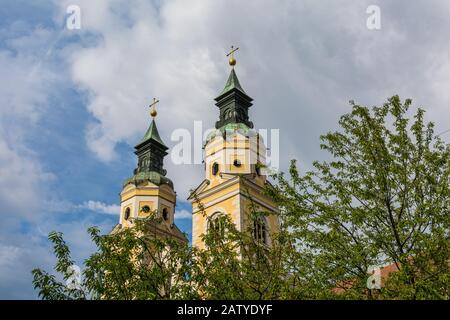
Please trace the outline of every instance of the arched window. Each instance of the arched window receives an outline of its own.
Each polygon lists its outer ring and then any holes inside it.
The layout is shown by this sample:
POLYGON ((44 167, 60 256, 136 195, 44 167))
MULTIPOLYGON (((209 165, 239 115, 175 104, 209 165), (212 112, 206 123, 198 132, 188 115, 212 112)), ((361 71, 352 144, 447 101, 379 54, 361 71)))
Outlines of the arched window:
POLYGON ((207 228, 208 226, 208 231, 210 230, 214 232, 215 232, 215 234, 221 237, 224 237, 225 233, 225 217, 221 212, 217 212, 215 213, 209 217, 207 228))
POLYGON ((169 212, 167 208, 163 208, 162 212, 162 216, 165 221, 168 221, 169 219, 169 212))
POLYGON ((131 211, 129 207, 127 209, 126 207, 124 214, 124 218, 125 220, 129 220, 130 216, 130 213, 131 211))
POLYGON ((253 231, 253 233, 254 239, 258 242, 265 244, 267 244, 267 231, 265 219, 263 217, 259 217, 254 220, 253 231))
POLYGON ((214 164, 213 162, 212 169, 212 173, 214 176, 217 175, 217 174, 219 170, 219 164, 215 162, 214 164))

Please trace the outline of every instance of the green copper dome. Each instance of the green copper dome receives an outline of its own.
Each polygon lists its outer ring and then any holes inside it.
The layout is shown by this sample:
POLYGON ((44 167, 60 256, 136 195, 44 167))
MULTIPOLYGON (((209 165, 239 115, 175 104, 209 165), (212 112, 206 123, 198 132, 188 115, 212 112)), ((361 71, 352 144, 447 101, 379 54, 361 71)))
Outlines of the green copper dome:
POLYGON ((153 171, 149 171, 145 172, 139 172, 134 175, 126 180, 124 181, 123 186, 125 186, 130 183, 137 185, 144 182, 149 181, 158 186, 162 185, 163 184, 168 184, 173 190, 173 182, 168 178, 157 172, 153 171))
POLYGON ((247 126, 246 124, 242 123, 229 123, 212 132, 207 136, 205 143, 207 143, 213 139, 218 136, 231 135, 234 133, 238 133, 244 136, 248 137, 252 137, 257 135, 257 131, 247 126))

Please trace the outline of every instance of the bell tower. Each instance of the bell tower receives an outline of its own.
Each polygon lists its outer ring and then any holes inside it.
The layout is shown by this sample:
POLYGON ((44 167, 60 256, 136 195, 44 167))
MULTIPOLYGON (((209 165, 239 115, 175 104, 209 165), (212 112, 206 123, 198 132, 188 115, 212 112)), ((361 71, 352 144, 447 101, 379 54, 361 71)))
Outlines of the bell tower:
POLYGON ((176 195, 172 181, 166 177, 167 173, 163 165, 164 158, 167 154, 168 147, 163 142, 158 132, 155 119, 157 114, 155 106, 160 101, 153 98, 150 114, 152 118, 150 125, 143 138, 135 147, 135 153, 138 159, 138 163, 133 175, 124 181, 122 191, 120 194, 120 201, 121 205, 120 212, 119 224, 113 229, 113 233, 123 228, 132 227, 135 220, 145 218, 152 216, 148 223, 152 226, 148 230, 158 237, 172 237, 183 242, 187 242, 185 235, 179 230, 174 221, 174 216, 176 201, 176 195))
POLYGON ((205 234, 215 219, 221 215, 228 215, 235 224, 238 230, 243 231, 251 228, 256 239, 270 246, 274 235, 279 229, 278 217, 274 214, 278 210, 273 202, 261 192, 268 181, 264 172, 266 148, 263 139, 253 128, 253 124, 249 119, 249 109, 252 105, 253 100, 243 89, 237 77, 234 67, 236 63, 234 52, 240 48, 232 48, 232 51, 228 54, 231 71, 225 86, 223 90, 215 100, 219 111, 219 119, 215 125, 216 130, 207 137, 204 146, 205 179, 191 194, 188 199, 192 203, 193 211, 193 224, 192 243, 194 247, 205 248, 201 235, 205 234), (257 221, 252 220, 250 206, 268 214, 257 221))

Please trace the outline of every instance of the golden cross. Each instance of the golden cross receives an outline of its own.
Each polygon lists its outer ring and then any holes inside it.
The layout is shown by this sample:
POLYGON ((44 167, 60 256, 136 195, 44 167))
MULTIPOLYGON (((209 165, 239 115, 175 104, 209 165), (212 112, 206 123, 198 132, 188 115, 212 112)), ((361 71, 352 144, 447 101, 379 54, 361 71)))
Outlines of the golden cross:
POLYGON ((226 55, 228 58, 230 55, 229 62, 230 66, 234 67, 234 66, 236 63, 236 59, 234 57, 234 52, 235 52, 240 49, 238 48, 240 47, 234 48, 234 46, 231 46, 231 51, 227 54, 226 55))
POLYGON ((151 108, 150 115, 153 117, 155 117, 157 114, 155 107, 158 102, 159 104, 159 100, 158 100, 155 98, 153 98, 153 102, 148 106, 151 108))

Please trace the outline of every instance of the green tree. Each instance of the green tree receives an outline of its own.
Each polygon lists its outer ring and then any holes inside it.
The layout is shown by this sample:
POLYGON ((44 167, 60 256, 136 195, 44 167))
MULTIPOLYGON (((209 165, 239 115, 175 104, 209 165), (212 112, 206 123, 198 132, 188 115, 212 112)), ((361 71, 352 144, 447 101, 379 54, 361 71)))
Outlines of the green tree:
MULTIPOLYGON (((418 109, 412 119, 407 118, 411 100, 402 101, 395 95, 382 106, 369 108, 352 103, 352 112, 341 117, 339 123, 342 130, 322 135, 322 148, 331 154, 332 161, 314 162, 314 170, 300 174, 294 160, 291 165, 288 178, 282 173, 273 176, 275 182, 264 191, 280 206, 278 217, 281 227, 279 233, 274 235, 270 247, 254 238, 251 222, 241 233, 226 215, 204 234, 205 250, 196 249, 169 239, 156 239, 148 236, 146 220, 136 220, 134 228, 127 228, 110 235, 100 235, 97 228, 88 229, 98 250, 85 261, 82 280, 76 288, 65 283, 73 277, 71 253, 60 232, 49 234, 57 259, 55 271, 60 274, 59 278, 39 269, 33 270, 33 283, 42 299, 332 299, 450 299, 449 198, 450 147, 433 134, 433 124, 424 124, 424 110, 418 109), (368 270, 371 266, 393 264, 399 270, 391 274, 380 290, 367 290, 368 270)), ((251 219, 257 219, 273 213, 259 212, 252 202, 249 208, 251 219)), ((199 214, 205 214, 200 205, 199 214)))
MULTIPOLYGON (((89 232, 98 249, 85 261, 82 279, 78 288, 72 288, 66 284, 73 277, 71 267, 74 263, 70 256, 70 251, 61 234, 53 232, 48 237, 53 244, 57 262, 55 269, 61 276, 59 281, 52 275, 39 269, 32 270, 34 277, 33 283, 42 299, 220 299, 270 299, 283 298, 284 292, 282 285, 284 278, 281 257, 283 250, 275 237, 271 248, 253 238, 251 227, 243 232, 238 231, 233 223, 226 217, 222 217, 219 222, 222 228, 209 228, 204 237, 207 248, 203 250, 189 247, 174 240, 149 237, 147 227, 148 219, 136 220, 133 228, 126 228, 114 234, 100 236, 98 228, 90 228, 89 232)), ((253 215, 267 214, 254 211, 253 215)))
POLYGON ((289 179, 282 174, 274 175, 277 183, 267 191, 281 207, 293 236, 299 244, 297 264, 304 265, 306 256, 310 258, 310 273, 303 275, 313 283, 318 280, 318 285, 311 292, 317 297, 328 297, 329 287, 346 289, 336 297, 345 298, 373 298, 373 291, 366 289, 368 267, 393 263, 399 269, 377 294, 376 298, 422 299, 449 299, 449 252, 449 230, 450 208, 449 197, 450 147, 434 136, 432 123, 424 124, 424 110, 418 109, 411 122, 407 115, 412 100, 401 101, 398 96, 393 96, 381 107, 368 108, 351 102, 352 112, 341 117, 339 123, 342 130, 321 136, 321 147, 332 155, 332 161, 314 162, 314 169, 301 175, 294 160, 291 165, 289 179))
POLYGON ((55 276, 36 268, 32 271, 34 278, 33 283, 41 298, 50 300, 57 299, 193 299, 198 297, 198 292, 193 288, 190 265, 193 250, 186 245, 172 239, 148 237, 147 222, 150 218, 136 220, 133 228, 126 228, 114 234, 108 235, 100 235, 98 228, 90 228, 88 231, 97 247, 97 251, 85 261, 81 280, 76 287, 66 285, 73 275, 73 271, 70 267, 75 263, 70 256, 70 251, 61 233, 54 232, 49 235, 49 239, 53 244, 57 262, 54 270, 61 275, 62 280, 58 280, 55 276))
MULTIPOLYGON (((194 257, 194 279, 198 286, 203 298, 212 299, 251 299, 255 300, 268 299, 281 299, 286 297, 286 291, 284 285, 289 275, 289 270, 285 268, 286 239, 281 236, 286 232, 283 223, 279 233, 272 235, 270 246, 254 236, 254 223, 249 223, 245 230, 239 232, 229 216, 224 215, 214 220, 216 227, 208 228, 208 232, 203 237, 206 246, 206 250, 196 250, 194 257)), ((250 221, 256 221, 270 214, 277 214, 257 210, 255 204, 251 203, 248 209, 250 213, 250 221)), ((201 205, 198 214, 205 214, 201 205)))

